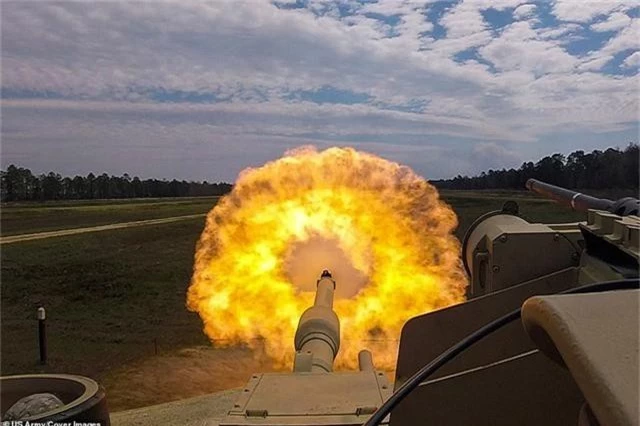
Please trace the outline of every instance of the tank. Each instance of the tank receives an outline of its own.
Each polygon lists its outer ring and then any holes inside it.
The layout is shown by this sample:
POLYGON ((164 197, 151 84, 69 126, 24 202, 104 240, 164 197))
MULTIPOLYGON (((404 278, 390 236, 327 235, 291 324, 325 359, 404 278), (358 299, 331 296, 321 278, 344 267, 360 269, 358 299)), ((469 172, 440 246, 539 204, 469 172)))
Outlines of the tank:
POLYGON ((552 224, 530 223, 520 216, 518 204, 509 200, 500 211, 489 212, 476 220, 464 237, 461 256, 470 281, 466 302, 409 319, 402 329, 393 392, 383 372, 376 372, 370 352, 360 352, 359 371, 335 373, 330 368, 339 348, 340 324, 331 307, 336 283, 325 270, 318 281, 315 303, 302 315, 295 337, 295 363, 292 373, 254 374, 233 407, 219 425, 442 425, 637 425, 638 378, 638 243, 640 227, 637 199, 605 200, 533 180, 527 182, 528 189, 586 214, 585 222, 552 224), (491 329, 472 345, 464 346, 470 337, 491 329), (465 347, 451 356, 453 349, 465 347))
POLYGON ((638 216, 638 199, 626 198, 615 201, 593 197, 531 179, 525 184, 529 190, 586 214, 586 221, 574 223, 530 223, 520 216, 517 202, 508 201, 501 210, 486 213, 474 222, 463 239, 461 257, 470 280, 466 302, 410 319, 402 329, 394 387, 397 394, 408 383, 413 386, 392 411, 390 425, 428 424, 447 425, 477 424, 484 425, 638 425, 638 346, 638 303, 638 273, 640 220, 638 216), (412 381, 425 365, 439 363, 444 353, 447 361, 416 384, 412 381), (449 350, 481 334, 482 339, 451 356, 449 350))

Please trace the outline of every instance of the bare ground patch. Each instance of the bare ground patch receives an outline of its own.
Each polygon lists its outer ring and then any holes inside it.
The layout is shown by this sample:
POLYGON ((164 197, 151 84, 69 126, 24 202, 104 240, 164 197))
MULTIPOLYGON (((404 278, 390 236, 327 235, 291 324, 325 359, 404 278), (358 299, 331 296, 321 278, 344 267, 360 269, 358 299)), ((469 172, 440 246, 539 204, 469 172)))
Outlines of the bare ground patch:
POLYGON ((247 348, 218 348, 198 346, 155 356, 140 360, 112 371, 101 382, 106 389, 109 407, 112 412, 158 404, 240 387, 245 385, 253 373, 260 373, 277 371, 268 358, 247 348))

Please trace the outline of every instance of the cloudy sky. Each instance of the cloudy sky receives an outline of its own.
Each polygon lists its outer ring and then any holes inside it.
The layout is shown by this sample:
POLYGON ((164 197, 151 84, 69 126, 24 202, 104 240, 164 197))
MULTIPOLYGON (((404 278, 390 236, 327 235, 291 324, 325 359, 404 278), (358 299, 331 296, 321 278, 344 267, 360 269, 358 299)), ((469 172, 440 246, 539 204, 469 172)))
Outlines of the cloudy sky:
POLYGON ((561 0, 536 3, 518 0, 431 1, 266 1, 173 1, 71 2, 3 0, 0 5, 2 41, 2 168, 12 163, 40 172, 54 170, 68 175, 102 172, 164 178, 233 181, 240 170, 280 157, 285 150, 304 144, 353 146, 408 165, 429 179, 513 166, 551 154, 624 145, 638 139, 640 8, 637 1, 561 0))

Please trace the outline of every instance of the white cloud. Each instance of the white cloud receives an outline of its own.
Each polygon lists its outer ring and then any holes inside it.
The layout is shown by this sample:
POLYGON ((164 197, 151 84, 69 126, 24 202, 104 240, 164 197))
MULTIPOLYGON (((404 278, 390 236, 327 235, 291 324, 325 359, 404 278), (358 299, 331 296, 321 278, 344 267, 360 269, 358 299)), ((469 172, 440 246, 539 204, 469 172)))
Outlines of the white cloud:
MULTIPOLYGON (((180 143, 205 158, 209 142, 223 157, 240 145, 248 152, 253 144, 261 146, 255 160, 281 153, 280 147, 300 141, 324 144, 333 141, 379 144, 396 153, 427 152, 414 146, 440 144, 456 139, 463 147, 481 142, 484 151, 516 143, 526 147, 544 146, 544 135, 567 129, 588 133, 629 130, 637 120, 638 99, 631 87, 638 87, 638 76, 614 76, 595 73, 620 51, 637 48, 638 18, 627 24, 598 51, 582 56, 568 54, 564 46, 584 25, 568 22, 552 28, 538 28, 531 18, 536 10, 524 1, 465 1, 449 8, 439 22, 447 31, 445 38, 434 39, 432 22, 426 21, 428 3, 389 1, 361 5, 344 1, 356 14, 341 17, 334 2, 314 1, 310 9, 281 10, 265 1, 240 2, 183 0, 153 4, 124 2, 64 3, 7 2, 2 9, 2 86, 14 90, 50 92, 70 98, 66 100, 27 100, 3 99, 3 154, 33 154, 38 150, 19 150, 24 137, 46 139, 47 127, 61 123, 52 133, 61 137, 77 128, 76 143, 83 139, 131 141, 132 149, 141 150, 156 137, 178 157, 180 143), (300 101, 299 93, 327 87, 370 97, 370 104, 348 105, 300 101), (514 16, 530 19, 509 24, 496 35, 480 12, 491 7, 503 10, 514 8, 514 16), (230 101, 212 104, 158 102, 158 95, 170 96, 172 92, 215 94, 230 101), (396 26, 363 15, 368 11, 399 18, 396 26), (425 104, 421 113, 397 111, 413 103, 425 104), (466 51, 471 58, 460 63, 454 60, 456 53, 466 51), (82 124, 82 114, 92 117, 82 124)), ((590 9, 580 19, 611 25, 625 9, 613 7, 608 19, 590 9)), ((636 52, 625 60, 626 67, 638 63, 636 52)), ((453 166, 440 165, 442 173, 455 173, 453 166)), ((51 160, 58 150, 51 148, 51 160)))
POLYGON ((374 13, 387 16, 401 15, 410 14, 415 10, 422 7, 426 2, 422 4, 407 0, 379 0, 374 3, 366 3, 363 7, 359 9, 358 13, 374 13))
POLYGON ((441 18, 440 24, 446 28, 448 38, 456 38, 468 36, 474 34, 483 32, 489 28, 481 15, 479 6, 476 2, 464 1, 454 7, 441 18))
POLYGON ((436 40, 429 46, 431 50, 439 54, 444 57, 450 57, 459 52, 485 45, 491 41, 492 37, 490 31, 486 30, 452 38, 445 38, 436 40))
POLYGON ((603 54, 614 54, 629 49, 638 49, 638 38, 640 34, 640 19, 637 18, 630 21, 627 26, 622 29, 616 36, 610 39, 600 51, 603 54))
POLYGON ((591 52, 582 59, 582 64, 577 68, 580 70, 599 70, 611 60, 614 58, 614 55, 627 50, 638 50, 638 36, 640 33, 640 19, 637 18, 632 20, 603 46, 601 49, 591 52))
POLYGON ((613 55, 606 55, 602 56, 597 56, 591 59, 585 61, 578 65, 577 69, 580 71, 597 71, 601 69, 610 61, 613 59, 613 55))
POLYGON ((524 3, 526 3, 526 0, 462 0, 470 6, 474 7, 480 10, 494 9, 500 11, 510 8, 515 8, 524 3))
POLYGON ((579 2, 575 0, 556 0, 551 11, 559 20, 572 22, 587 23, 593 20, 599 16, 604 16, 609 14, 614 11, 623 11, 637 6, 637 0, 615 0, 611 1, 595 0, 583 0, 579 2))
POLYGON ((527 20, 510 24, 501 34, 479 50, 482 56, 493 63, 498 69, 507 71, 521 69, 527 70, 537 74, 541 74, 553 72, 569 72, 577 62, 575 57, 570 55, 555 43, 538 39, 538 35, 527 20))
POLYGON ((81 112, 97 114, 106 113, 136 118, 145 117, 159 119, 170 116, 177 120, 188 120, 205 123, 210 119, 215 121, 222 117, 225 129, 231 129, 235 132, 251 132, 280 135, 286 130, 288 135, 301 135, 309 133, 323 134, 329 131, 334 134, 350 135, 357 134, 382 135, 386 134, 409 135, 434 134, 460 136, 472 131, 477 139, 498 139, 511 140, 521 137, 486 119, 485 115, 454 113, 450 113, 454 108, 446 109, 442 107, 452 97, 433 101, 441 107, 431 108, 424 114, 379 109, 368 105, 320 105, 310 102, 291 103, 282 101, 275 101, 255 103, 243 102, 212 104, 160 104, 149 102, 110 102, 51 100, 3 100, 3 108, 26 111, 31 110, 81 112), (293 118, 298 120, 291 124, 285 124, 293 118))
MULTIPOLYGON (((538 29, 538 34, 540 38, 545 39, 556 39, 560 37, 566 38, 567 35, 573 33, 582 29, 582 25, 578 24, 570 23, 566 23, 568 24, 563 24, 556 27, 547 27, 538 29)), ((564 40, 560 40, 561 43, 564 40)))
POLYGON ((523 19, 528 18, 535 14, 536 9, 537 9, 536 5, 532 4, 525 4, 518 6, 513 12, 514 19, 515 18, 520 20, 523 19))
POLYGON ((597 23, 592 24, 591 27, 592 30, 600 32, 611 31, 616 31, 621 29, 627 26, 631 21, 630 17, 624 13, 616 12, 609 15, 607 19, 597 23))
POLYGON ((424 176, 431 178, 445 177, 457 173, 477 173, 478 166, 464 147, 454 150, 436 142, 441 140, 435 125, 446 131, 455 125, 451 122, 424 124, 414 118, 401 119, 409 114, 390 112, 368 117, 356 107, 344 107, 342 113, 314 105, 305 104, 299 107, 279 105, 287 111, 288 122, 284 123, 267 107, 256 113, 247 105, 222 106, 200 105, 160 105, 118 102, 22 101, 10 100, 3 108, 3 117, 12 123, 11 137, 20 139, 21 144, 13 144, 3 151, 3 165, 17 162, 40 171, 56 170, 68 174, 108 171, 117 174, 126 172, 148 177, 226 180, 234 178, 246 166, 261 164, 280 155, 286 150, 304 144, 314 144, 321 148, 336 145, 347 145, 372 152, 409 165, 424 176), (290 127, 291 117, 303 117, 307 115, 315 117, 315 124, 296 120, 297 126, 290 127), (107 164, 115 149, 127 153, 120 157, 116 166, 107 164), (343 137, 355 129, 363 136, 356 142, 343 137), (394 141, 376 141, 377 137, 394 131, 394 141), (332 138, 323 139, 304 135, 314 130, 332 138), (467 160, 453 164, 449 158, 467 160), (63 157, 55 154, 59 151, 67 152, 63 157), (130 141, 145 141, 133 145, 130 141), (40 143, 46 137, 48 144, 40 143))
POLYGON ((444 56, 451 56, 459 52, 486 45, 492 39, 491 26, 484 19, 482 15, 482 11, 489 9, 503 10, 509 8, 514 8, 525 2, 522 0, 464 0, 448 10, 440 20, 440 24, 446 29, 447 37, 437 40, 430 46, 432 50, 437 51, 444 56))
POLYGON ((628 89, 640 85, 640 76, 623 78, 603 75, 591 72, 584 72, 578 75, 568 74, 551 74, 540 78, 521 88, 512 98, 516 108, 530 112, 527 124, 535 128, 546 128, 546 132, 559 131, 577 131, 582 128, 584 132, 601 133, 637 127, 637 112, 638 104, 636 91, 628 89))
POLYGON ((623 65, 626 67, 632 68, 636 68, 640 67, 640 52, 635 52, 630 55, 624 60, 623 65))

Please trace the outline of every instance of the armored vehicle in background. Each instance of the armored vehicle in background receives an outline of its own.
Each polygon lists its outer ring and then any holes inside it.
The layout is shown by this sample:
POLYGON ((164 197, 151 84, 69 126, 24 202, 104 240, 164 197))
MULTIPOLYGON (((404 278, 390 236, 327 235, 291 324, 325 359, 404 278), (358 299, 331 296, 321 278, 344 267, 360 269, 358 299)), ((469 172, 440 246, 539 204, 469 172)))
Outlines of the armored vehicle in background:
POLYGON ((410 319, 402 330, 395 382, 396 393, 409 382, 413 385, 391 413, 391 425, 425 424, 444 425, 638 425, 640 420, 638 385, 639 311, 640 296, 638 290, 640 224, 638 199, 626 198, 616 201, 596 198, 530 179, 526 188, 587 214, 585 222, 553 224, 529 223, 520 216, 516 202, 506 202, 501 211, 488 212, 474 222, 463 239, 462 258, 470 279, 467 302, 410 319), (415 375, 422 371, 424 375, 416 386, 415 375))

